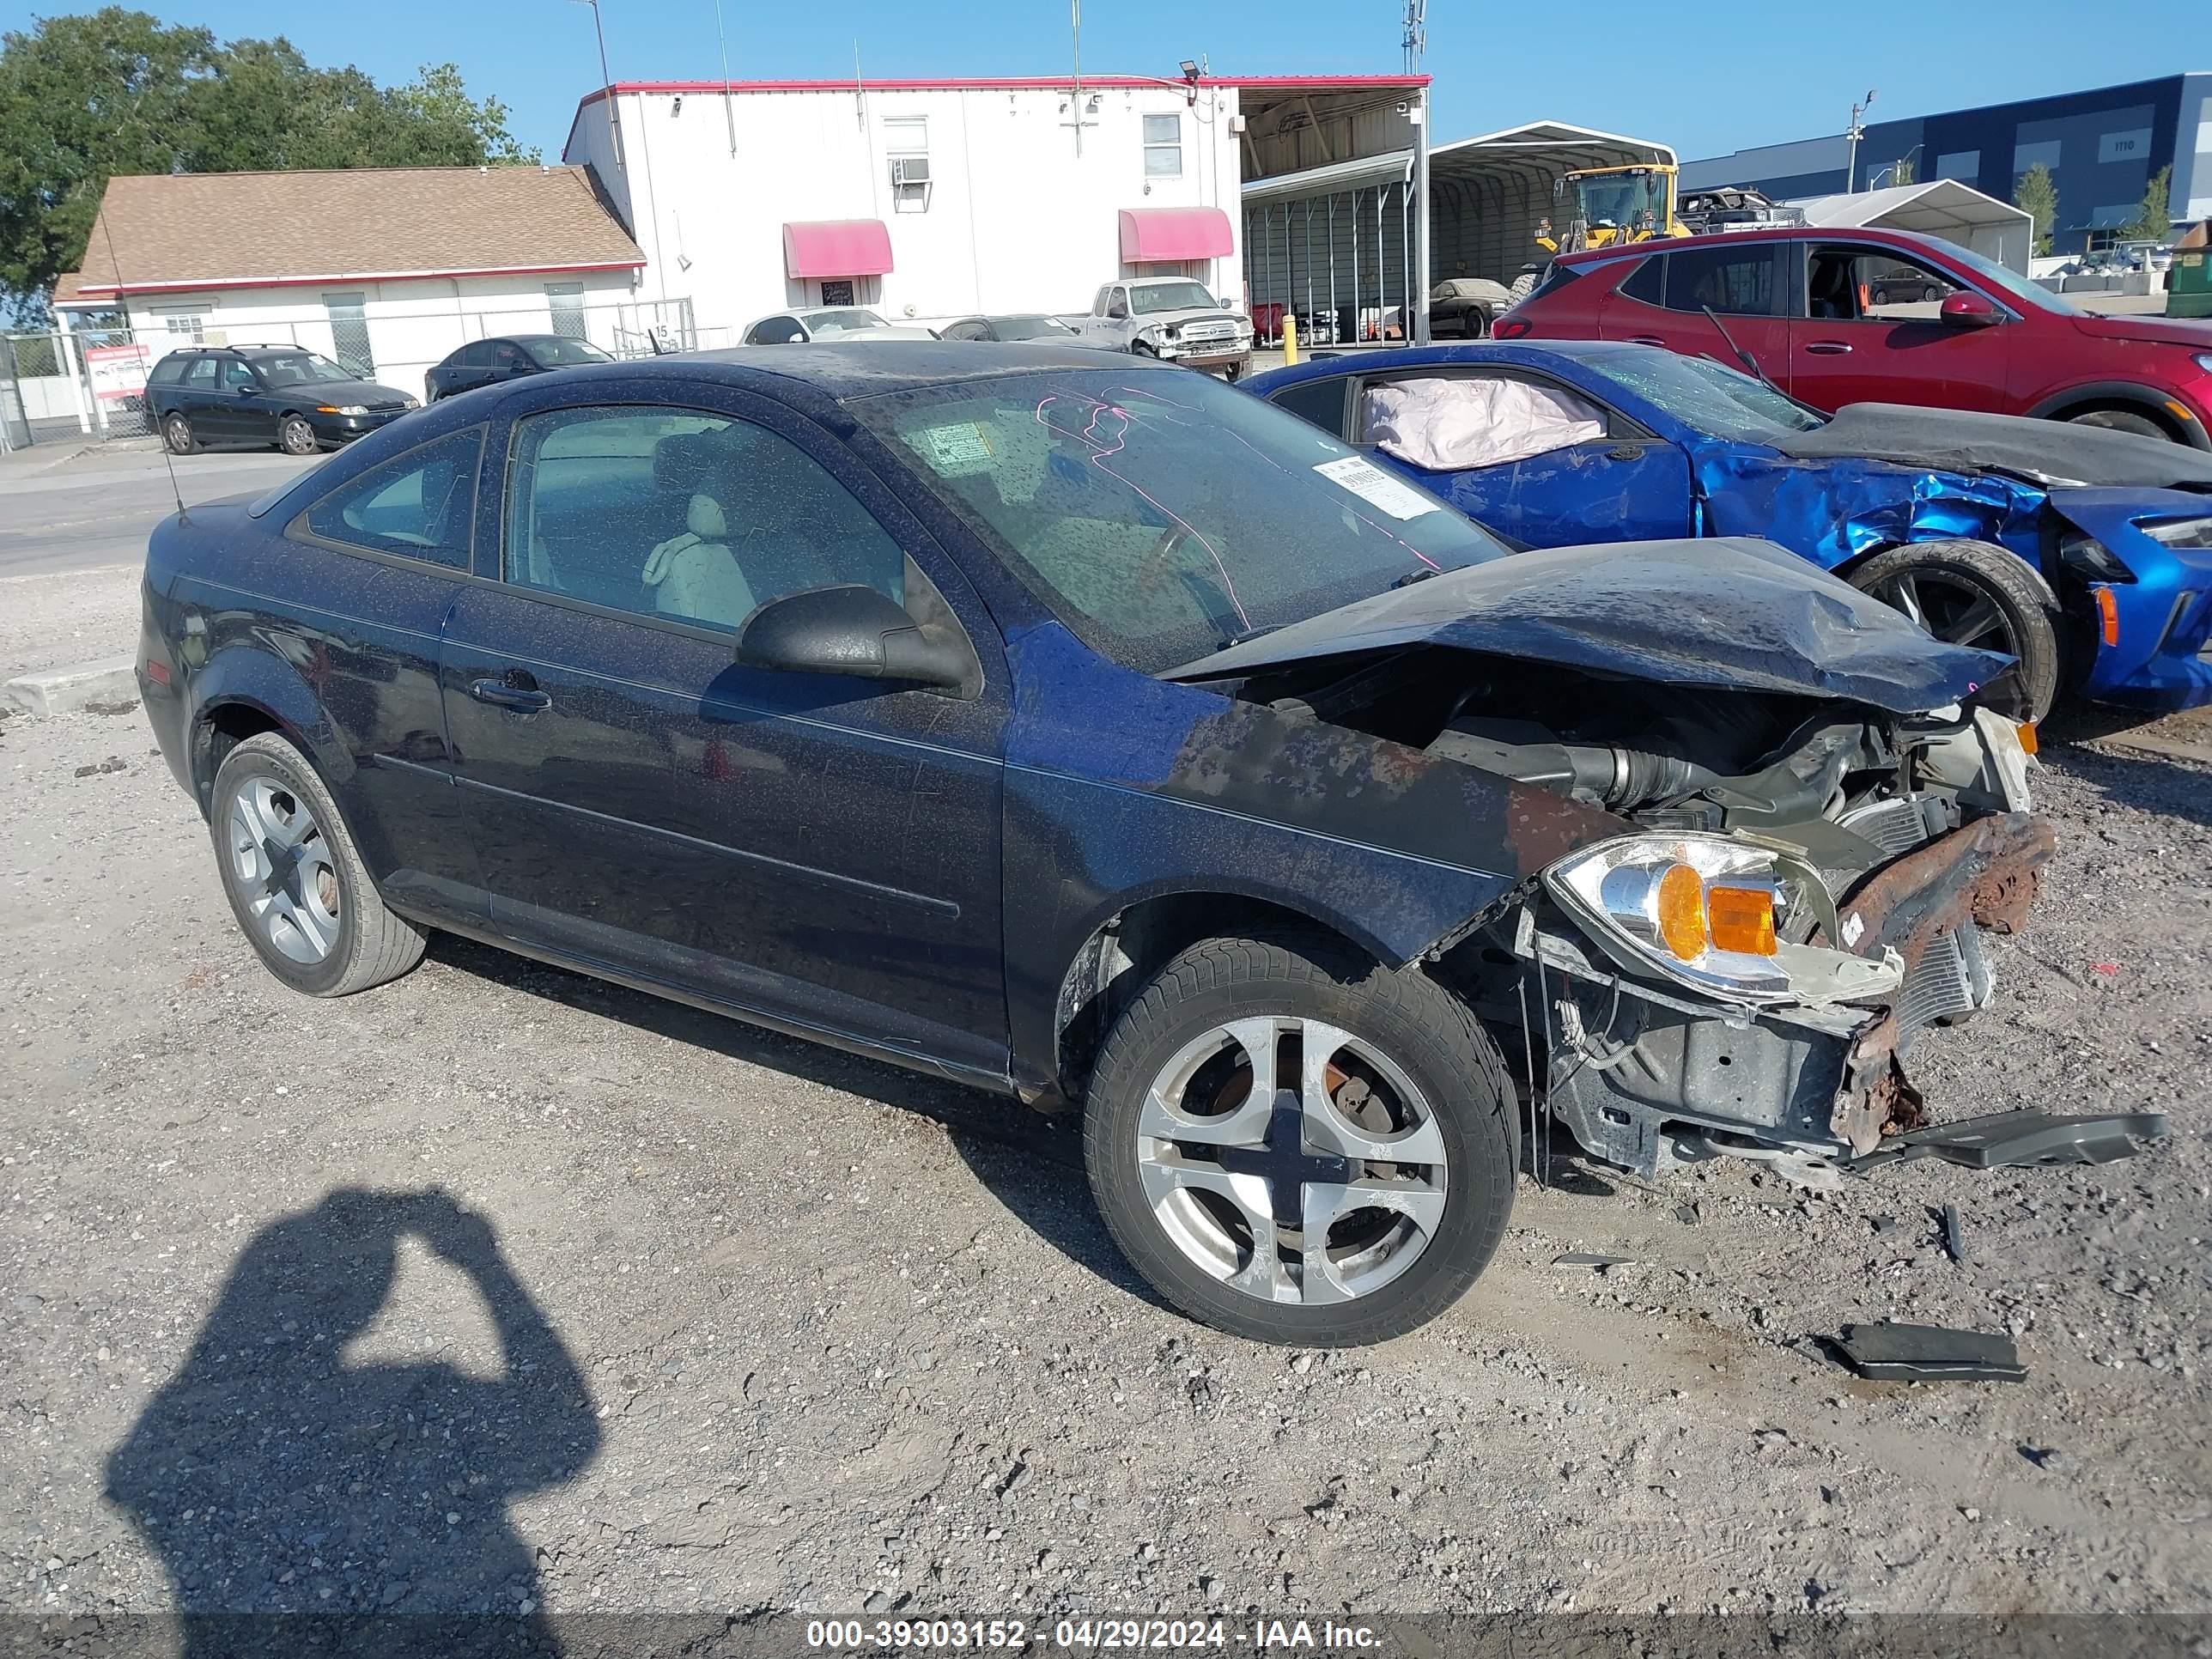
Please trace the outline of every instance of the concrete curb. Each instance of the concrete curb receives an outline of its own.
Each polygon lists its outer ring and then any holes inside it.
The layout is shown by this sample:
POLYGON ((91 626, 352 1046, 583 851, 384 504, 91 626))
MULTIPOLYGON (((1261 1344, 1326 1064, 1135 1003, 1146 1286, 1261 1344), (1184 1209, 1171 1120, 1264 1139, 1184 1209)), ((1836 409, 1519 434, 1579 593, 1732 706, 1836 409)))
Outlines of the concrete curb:
POLYGON ((33 715, 43 716, 83 711, 92 702, 135 702, 139 695, 131 659, 125 658, 83 663, 17 677, 0 686, 0 698, 13 707, 33 715))

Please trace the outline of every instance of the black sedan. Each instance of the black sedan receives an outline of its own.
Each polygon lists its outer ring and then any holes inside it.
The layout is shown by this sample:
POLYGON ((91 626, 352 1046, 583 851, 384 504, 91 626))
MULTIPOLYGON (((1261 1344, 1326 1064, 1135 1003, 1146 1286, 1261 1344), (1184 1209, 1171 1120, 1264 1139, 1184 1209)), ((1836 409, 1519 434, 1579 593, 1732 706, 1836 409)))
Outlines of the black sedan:
MULTIPOLYGON (((1764 542, 1711 538, 1523 553, 1285 410, 1205 377, 1079 348, 896 341, 671 357, 536 378, 441 404, 256 503, 194 507, 151 538, 138 681, 161 751, 211 827, 219 878, 240 928, 274 975, 312 997, 360 992, 408 971, 439 929, 1083 1117, 1090 1185, 1114 1237, 1158 1292, 1198 1317, 1255 1338, 1321 1347, 1378 1340, 1434 1316, 1474 1280, 1504 1233, 1525 1121, 1547 1112, 1591 1155, 1654 1178, 1683 1158, 1741 1153, 1800 1166, 1899 1153, 1918 1102, 1901 1065, 1953 981, 1986 1001, 1980 928, 2022 927, 2051 832, 2029 809, 2021 741, 1978 696, 2006 660, 1936 641, 1887 606, 1764 542)), ((2022 1114, 1971 1139, 1983 1164, 2112 1141, 2022 1114)))
POLYGON ((939 338, 948 340, 1000 342, 1036 341, 1044 343, 1073 343, 1079 331, 1054 316, 1041 314, 1004 314, 1000 315, 972 315, 955 319, 938 329, 939 338))
POLYGON ((587 341, 558 334, 532 334, 488 338, 464 344, 425 374, 425 400, 431 402, 485 385, 498 383, 564 367, 614 361, 609 354, 587 341))
POLYGON ((188 348, 170 353, 155 364, 147 380, 146 399, 168 448, 180 456, 208 445, 275 445, 291 455, 305 455, 347 443, 420 405, 410 394, 368 380, 314 351, 291 346, 188 348))

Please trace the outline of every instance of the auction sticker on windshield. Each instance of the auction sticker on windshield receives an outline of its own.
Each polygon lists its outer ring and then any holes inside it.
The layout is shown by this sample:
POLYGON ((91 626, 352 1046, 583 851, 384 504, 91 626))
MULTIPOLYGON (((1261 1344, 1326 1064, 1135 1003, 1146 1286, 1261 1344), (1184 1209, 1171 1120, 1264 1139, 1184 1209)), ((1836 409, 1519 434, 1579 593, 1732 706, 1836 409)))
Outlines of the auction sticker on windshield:
POLYGON ((1437 510, 1437 504, 1393 477, 1362 457, 1352 456, 1316 465, 1312 470, 1393 517, 1404 521, 1437 510))
POLYGON ((988 433, 981 423, 971 421, 925 428, 917 434, 927 450, 928 462, 939 477, 951 478, 989 470, 994 459, 988 433))

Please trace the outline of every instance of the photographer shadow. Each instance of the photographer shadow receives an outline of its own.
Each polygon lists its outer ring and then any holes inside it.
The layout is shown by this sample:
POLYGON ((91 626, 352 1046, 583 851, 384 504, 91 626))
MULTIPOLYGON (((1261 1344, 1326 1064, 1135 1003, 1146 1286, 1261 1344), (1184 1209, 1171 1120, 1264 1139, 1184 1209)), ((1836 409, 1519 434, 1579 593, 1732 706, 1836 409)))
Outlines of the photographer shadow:
POLYGON ((501 1253, 489 1224, 439 1191, 394 1193, 339 1188, 315 1206, 264 1226, 246 1247, 179 1373, 160 1389, 106 1463, 106 1494, 161 1559, 172 1579, 185 1659, 303 1654, 551 1654, 558 1646, 543 1617, 533 1552, 508 1522, 511 1502, 574 1478, 597 1453, 600 1434, 579 1367, 501 1253), (489 1377, 439 1359, 353 1361, 344 1352, 383 1309, 398 1275, 400 1240, 411 1236, 471 1281, 497 1334, 501 1363, 489 1377))

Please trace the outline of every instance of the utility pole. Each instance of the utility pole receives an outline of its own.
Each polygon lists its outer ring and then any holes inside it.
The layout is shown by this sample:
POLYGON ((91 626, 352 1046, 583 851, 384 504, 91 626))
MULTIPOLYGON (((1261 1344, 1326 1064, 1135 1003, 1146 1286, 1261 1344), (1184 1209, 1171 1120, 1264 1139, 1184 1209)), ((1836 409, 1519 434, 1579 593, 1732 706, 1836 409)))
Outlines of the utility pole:
MULTIPOLYGON (((1409 113, 1413 125, 1413 179, 1417 202, 1414 258, 1407 300, 1407 336, 1413 343, 1425 345, 1431 343, 1430 311, 1431 223, 1429 160, 1430 149, 1428 88, 1413 88, 1413 100, 1409 113)), ((1406 0, 1404 45, 1407 75, 1419 76, 1425 42, 1425 0, 1406 0)))
POLYGON ((592 11, 604 87, 606 120, 614 162, 617 167, 626 169, 615 112, 616 95, 609 71, 599 0, 576 0, 576 3, 587 4, 592 11))
POLYGON ((1862 116, 1876 97, 1875 90, 1869 89, 1863 99, 1852 106, 1847 135, 1846 193, 1855 193, 1857 188, 1856 165, 1859 144, 1863 136, 1862 116))

